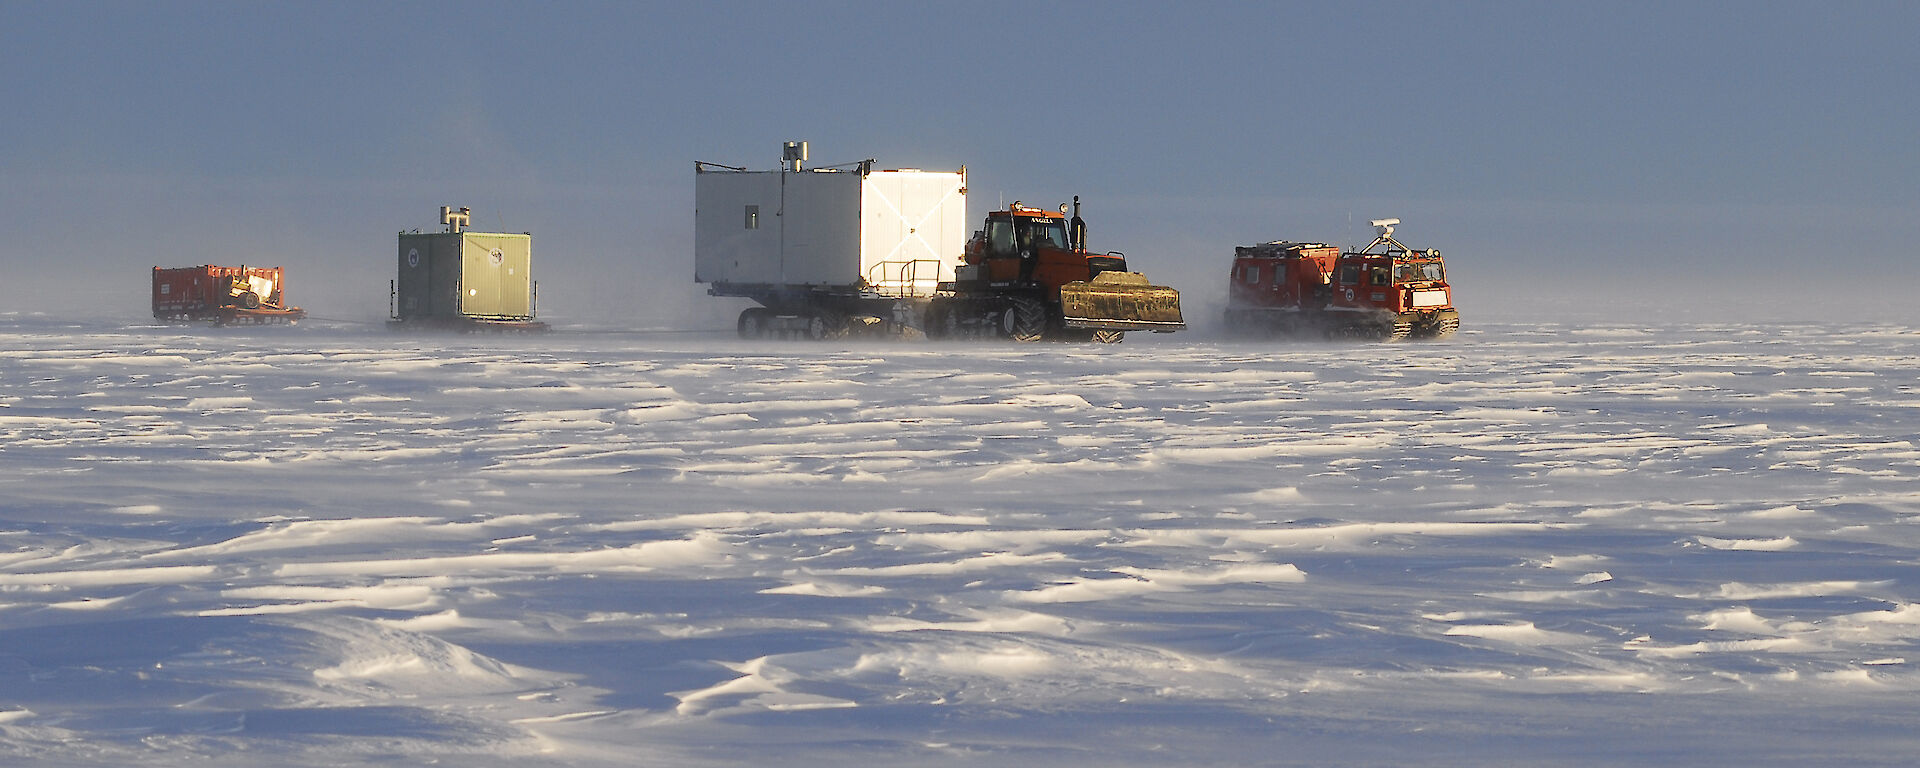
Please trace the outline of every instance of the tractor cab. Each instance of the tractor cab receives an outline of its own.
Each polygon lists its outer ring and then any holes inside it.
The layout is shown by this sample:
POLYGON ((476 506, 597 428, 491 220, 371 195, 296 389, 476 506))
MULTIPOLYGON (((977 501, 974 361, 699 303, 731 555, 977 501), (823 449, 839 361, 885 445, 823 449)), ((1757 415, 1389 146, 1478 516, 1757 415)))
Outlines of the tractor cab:
POLYGON ((1024 254, 1030 254, 1043 247, 1059 250, 1071 250, 1067 236, 1067 230, 1063 215, 1043 210, 1025 208, 1017 203, 1007 211, 996 211, 989 214, 984 231, 983 241, 986 258, 1019 258, 1024 254))
POLYGON ((1036 283, 1051 290, 1075 281, 1088 281, 1101 272, 1126 272, 1124 256, 1116 253, 1094 255, 1086 252, 1084 240, 1085 226, 1077 214, 1069 221, 1064 203, 1057 212, 1026 206, 1016 200, 1007 209, 989 212, 983 229, 976 231, 967 246, 963 259, 966 265, 983 268, 979 270, 965 270, 965 274, 980 275, 993 283, 1036 283))

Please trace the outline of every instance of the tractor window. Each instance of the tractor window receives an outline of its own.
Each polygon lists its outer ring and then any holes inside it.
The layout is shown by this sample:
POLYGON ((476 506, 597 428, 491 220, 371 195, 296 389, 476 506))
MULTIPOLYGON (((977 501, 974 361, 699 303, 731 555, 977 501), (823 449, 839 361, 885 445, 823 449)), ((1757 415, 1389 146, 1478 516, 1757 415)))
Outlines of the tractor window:
POLYGON ((990 255, 999 256, 1010 256, 1016 253, 1014 245, 1014 232, 1011 222, 1004 220, 989 220, 987 224, 987 233, 988 251, 990 255))
POLYGON ((1044 246, 1061 249, 1068 249, 1065 226, 1059 219, 1027 219, 1019 223, 1019 244, 1022 250, 1029 250, 1035 247, 1044 246))

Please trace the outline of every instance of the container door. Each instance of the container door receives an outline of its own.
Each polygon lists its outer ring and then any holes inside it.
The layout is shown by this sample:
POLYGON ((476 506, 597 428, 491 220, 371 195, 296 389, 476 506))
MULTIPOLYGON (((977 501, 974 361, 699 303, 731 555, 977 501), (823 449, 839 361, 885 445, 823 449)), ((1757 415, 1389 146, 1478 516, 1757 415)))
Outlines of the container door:
POLYGON ((498 266, 504 262, 504 253, 493 243, 472 235, 464 237, 461 264, 461 291, 459 295, 459 311, 461 315, 476 316, 498 316, 500 291, 498 266))
POLYGON ((432 235, 430 239, 429 275, 428 314, 434 317, 452 317, 460 315, 462 274, 462 235, 446 233, 432 235))
POLYGON ((208 270, 204 267, 189 268, 155 269, 153 284, 153 308, 157 315, 203 309, 206 305, 203 284, 208 282, 208 270))
POLYGON ((499 299, 500 314, 507 317, 532 318, 532 285, 530 259, 530 236, 504 238, 498 245, 502 255, 502 264, 497 268, 501 271, 498 276, 500 288, 499 299))

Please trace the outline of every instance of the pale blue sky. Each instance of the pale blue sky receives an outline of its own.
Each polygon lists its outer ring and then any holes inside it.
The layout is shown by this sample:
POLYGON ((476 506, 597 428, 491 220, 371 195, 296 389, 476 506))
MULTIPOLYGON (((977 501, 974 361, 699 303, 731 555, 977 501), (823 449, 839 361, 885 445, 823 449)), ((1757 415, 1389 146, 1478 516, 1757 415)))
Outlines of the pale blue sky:
POLYGON ((1364 240, 1364 219, 1398 215, 1407 242, 1448 252, 1469 313, 1509 312, 1535 295, 1620 299, 1621 288, 1725 292, 1788 285, 1811 301, 1873 306, 1918 321, 1898 300, 1920 276, 1913 244, 1920 241, 1920 152, 1916 147, 1920 3, 1573 3, 1507 2, 1135 3, 112 3, 0 1, 0 148, 0 254, 9 305, 58 312, 93 303, 134 319, 145 313, 146 267, 247 261, 289 266, 293 298, 320 316, 383 317, 396 230, 433 227, 439 204, 469 205, 479 228, 534 231, 543 316, 631 325, 709 322, 691 275, 692 161, 773 167, 783 139, 808 139, 818 164, 876 158, 882 167, 969 168, 974 216, 1005 199, 1055 203, 1083 195, 1096 248, 1125 250, 1138 268, 1189 293, 1190 312, 1213 313, 1232 245, 1271 239, 1364 240))

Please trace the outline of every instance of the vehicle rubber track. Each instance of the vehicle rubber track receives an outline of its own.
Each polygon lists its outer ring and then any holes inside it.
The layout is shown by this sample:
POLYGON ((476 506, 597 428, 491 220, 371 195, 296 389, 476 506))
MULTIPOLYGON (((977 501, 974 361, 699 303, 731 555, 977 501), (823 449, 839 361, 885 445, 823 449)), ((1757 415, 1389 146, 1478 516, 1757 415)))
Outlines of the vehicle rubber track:
POLYGON ((1450 337, 1458 330, 1460 319, 1456 316, 1446 318, 1422 328, 1418 338, 1433 340, 1444 339, 1450 337))

